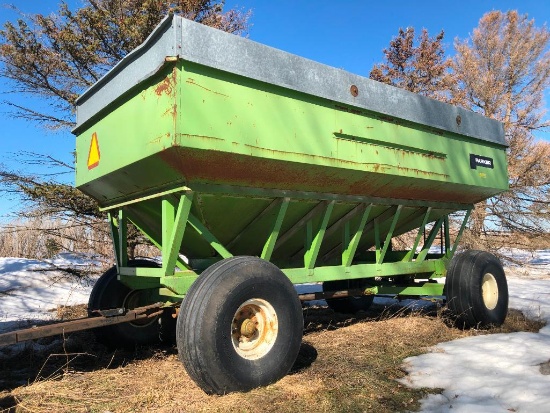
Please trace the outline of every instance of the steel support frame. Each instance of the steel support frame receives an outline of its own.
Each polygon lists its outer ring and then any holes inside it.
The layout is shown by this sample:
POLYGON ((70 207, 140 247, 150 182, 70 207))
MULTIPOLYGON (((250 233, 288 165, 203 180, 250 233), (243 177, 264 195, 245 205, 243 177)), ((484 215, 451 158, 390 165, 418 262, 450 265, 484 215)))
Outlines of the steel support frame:
MULTIPOLYGON (((413 278, 424 279, 436 278, 445 276, 447 263, 455 253, 471 210, 467 208, 455 242, 451 246, 448 214, 436 220, 430 218, 433 208, 428 207, 415 213, 414 218, 422 218, 422 223, 418 230, 411 251, 391 251, 391 242, 405 204, 389 205, 386 211, 375 217, 371 217, 374 204, 369 202, 360 202, 345 215, 328 226, 337 200, 328 198, 321 201, 284 233, 280 233, 291 198, 285 196, 276 198, 251 222, 256 222, 275 209, 277 213, 260 255, 262 259, 271 260, 274 252, 305 226, 305 247, 294 255, 303 254, 303 268, 280 268, 294 284, 329 281, 339 279, 354 279, 383 277, 386 281, 391 277, 412 276, 412 283, 404 286, 389 285, 385 282, 371 288, 370 294, 433 295, 442 295, 443 285, 432 282, 418 283, 413 278), (343 234, 343 240, 337 251, 340 255, 341 265, 317 265, 324 236, 340 229, 343 234), (361 238, 368 230, 373 232, 375 241, 374 262, 359 263, 354 261, 361 238), (444 252, 434 258, 428 255, 431 247, 442 228, 441 242, 444 252), (433 224, 420 251, 416 252, 430 222, 433 224), (380 226, 390 224, 384 239, 380 236, 380 226), (361 216, 355 229, 351 227, 351 219, 361 216), (320 222, 315 229, 313 222, 318 218, 320 222)), ((190 212, 195 193, 186 186, 175 190, 150 196, 145 199, 160 197, 162 212, 162 240, 159 244, 150 238, 162 253, 162 268, 129 267, 127 255, 127 218, 124 207, 129 204, 139 202, 144 198, 123 203, 107 209, 120 281, 133 289, 151 289, 151 300, 165 299, 174 301, 182 298, 198 276, 180 257, 179 253, 184 234, 189 227, 197 232, 218 254, 220 259, 232 257, 229 249, 237 240, 241 234, 225 246, 190 212)))
MULTIPOLYGON (((151 289, 151 300, 158 300, 159 297, 168 299, 172 298, 180 299, 189 288, 197 277, 196 273, 189 267, 179 254, 180 248, 185 231, 188 226, 192 227, 207 239, 216 239, 210 233, 190 211, 194 196, 193 192, 185 187, 176 190, 165 192, 116 205, 107 210, 111 231, 119 280, 132 289, 151 289), (161 243, 157 242, 140 227, 136 226, 161 252, 162 263, 160 268, 129 267, 127 249, 127 228, 128 218, 125 212, 125 207, 130 204, 145 201, 154 198, 161 198, 161 243), (175 271, 177 266, 180 271, 175 271)), ((224 254, 224 249, 222 245, 217 250, 224 254)))

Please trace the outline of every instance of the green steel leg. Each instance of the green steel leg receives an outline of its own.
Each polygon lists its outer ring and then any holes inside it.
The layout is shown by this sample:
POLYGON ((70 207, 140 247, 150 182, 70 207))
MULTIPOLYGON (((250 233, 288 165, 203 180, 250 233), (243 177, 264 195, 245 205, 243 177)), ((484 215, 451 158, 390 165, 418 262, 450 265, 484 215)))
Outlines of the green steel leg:
MULTIPOLYGON (((342 217, 335 222, 326 230, 325 237, 331 236, 341 228, 342 224, 348 224, 351 219, 358 215, 363 213, 365 210, 366 204, 362 203, 356 206, 342 217)), ((346 246, 349 241, 349 238, 345 244, 346 246)), ((349 224, 348 228, 349 231, 349 224)))
POLYGON ((190 213, 188 219, 189 224, 201 235, 222 258, 229 258, 233 256, 221 243, 194 215, 190 213))
POLYGON ((380 263, 381 252, 380 231, 380 226, 379 219, 377 216, 374 221, 374 225, 375 245, 375 257, 376 263, 380 263))
POLYGON ((280 236, 275 245, 274 250, 278 249, 282 245, 295 234, 305 225, 312 219, 316 216, 320 214, 326 208, 330 201, 323 201, 318 204, 304 216, 291 228, 282 235, 280 236))
MULTIPOLYGON (((342 247, 349 244, 349 225, 350 225, 349 221, 357 215, 363 213, 365 209, 365 204, 358 204, 351 210, 343 216, 333 223, 326 229, 324 238, 327 238, 331 236, 339 230, 343 230, 345 236, 346 230, 348 234, 347 238, 344 236, 343 242, 337 245, 324 255, 323 260, 326 260, 328 256, 336 255, 336 253, 341 253, 342 247)), ((306 249, 307 251, 308 245, 309 245, 307 241, 304 248, 297 252, 292 256, 292 259, 303 254, 306 249)))
MULTIPOLYGON (((189 267, 179 258, 179 253, 187 221, 193 198, 193 192, 187 192, 179 195, 179 201, 175 202, 173 198, 174 194, 168 194, 161 200, 161 234, 162 240, 160 244, 150 237, 148 237, 152 242, 160 250, 162 257, 162 268, 147 268, 120 266, 118 271, 121 276, 127 276, 123 279, 126 284, 135 288, 149 288, 154 282, 150 277, 158 277, 157 282, 160 278, 174 275, 176 265, 184 271, 189 272, 189 267), (142 279, 132 279, 127 277, 138 277, 142 279)), ((124 240, 119 241, 119 244, 125 244, 126 234, 123 234, 124 240)), ((140 229, 142 233, 147 234, 146 232, 140 229)), ((121 235, 124 232, 119 229, 121 235)))
POLYGON ((373 228, 375 237, 375 245, 376 263, 380 262, 381 254, 380 224, 390 219, 394 218, 397 213, 397 210, 402 206, 392 206, 385 211, 377 217, 370 223, 366 227, 367 231, 373 228))
MULTIPOLYGON (((373 205, 371 204, 366 207, 363 203, 364 211, 361 220, 357 229, 350 241, 349 236, 345 237, 345 242, 342 255, 342 265, 345 267, 350 267, 352 263, 362 235, 367 221, 371 212, 373 205)), ((349 232, 349 225, 346 226, 349 232)))
MULTIPOLYGON (((148 233, 144 230, 137 224, 133 221, 132 222, 136 227, 153 245, 159 249, 159 251, 162 251, 162 245, 150 236, 149 237, 148 233)), ((183 261, 179 255, 178 253, 178 255, 176 265, 180 270, 185 271, 190 269, 189 265, 183 261)))
POLYGON ((174 274, 175 268, 177 262, 182 241, 193 198, 193 193, 189 192, 180 196, 179 202, 177 206, 169 199, 162 199, 162 266, 165 276, 174 274))
MULTIPOLYGON (((397 225, 393 233, 403 233, 402 229, 405 227, 410 227, 410 224, 414 221, 415 221, 419 218, 423 217, 425 214, 427 207, 425 208, 421 208, 417 210, 410 215, 406 218, 400 221, 398 227, 397 225)), ((402 204, 405 209, 406 205, 402 204)))
POLYGON ((118 223, 116 219, 110 211, 107 213, 108 218, 110 231, 111 235, 111 239, 113 244, 113 250, 115 258, 115 262, 117 269, 121 267, 120 257, 119 238, 118 223))
POLYGON ((304 258, 305 260, 305 255, 307 251, 309 251, 313 242, 313 223, 311 220, 307 222, 306 227, 305 246, 301 250, 296 253, 292 255, 291 259, 295 258, 298 255, 302 253, 304 254, 304 258))
POLYGON ((406 261, 411 262, 416 254, 416 250, 418 246, 426 227, 429 217, 431 213, 432 209, 431 207, 428 207, 424 216, 423 220, 411 249, 404 258, 403 261, 406 261))
POLYGON ((344 260, 344 253, 349 246, 351 242, 351 224, 349 221, 345 223, 343 231, 342 244, 341 242, 342 250, 342 263, 344 260))
MULTIPOLYGON (((372 220, 365 225, 363 232, 367 232, 373 230, 376 234, 376 222, 379 221, 384 222, 388 219, 392 218, 397 210, 397 206, 392 206, 372 220)), ((343 247, 347 241, 344 238, 344 243, 340 244, 333 248, 324 255, 323 258, 324 261, 328 261, 331 257, 337 254, 341 254, 343 247)))
MULTIPOLYGON (((263 221, 266 216, 275 208, 279 207, 279 211, 282 204, 286 199, 288 206, 289 198, 275 198, 269 205, 248 224, 247 224, 245 228, 239 232, 239 234, 232 239, 226 246, 226 249, 230 250, 242 237, 245 233, 257 223, 263 221)), ((286 212, 286 206, 285 209, 286 212)))
MULTIPOLYGON (((304 262, 305 268, 309 269, 313 269, 315 265, 325 233, 331 215, 336 201, 331 201, 327 206, 321 225, 314 238, 309 245, 304 255, 304 262)), ((310 228, 311 222, 310 220, 308 223, 308 229, 310 228)))
POLYGON ((386 253, 388 249, 391 244, 391 240, 398 220, 403 207, 404 206, 400 205, 397 208, 384 243, 382 250, 379 257, 378 256, 377 262, 378 264, 382 264, 384 260, 386 253))
POLYGON ((425 260, 428 253, 438 233, 438 232, 442 225, 444 220, 444 217, 443 217, 438 220, 437 220, 432 229, 424 245, 422 250, 418 255, 416 259, 416 262, 422 262, 425 260))
POLYGON ((268 261, 270 260, 275 246, 276 244, 280 229, 282 225, 290 200, 289 198, 280 198, 278 202, 280 205, 279 211, 272 230, 265 244, 261 254, 261 258, 268 261))
POLYGON ((120 262, 121 266, 126 266, 128 262, 128 249, 127 236, 128 222, 126 214, 124 210, 120 208, 118 216, 119 215, 118 221, 119 225, 119 244, 120 262))
MULTIPOLYGON (((397 209, 396 205, 387 209, 381 214, 366 224, 363 232, 368 232, 372 230, 376 231, 375 227, 377 224, 377 220, 380 222, 384 222, 388 219, 391 219, 394 215, 397 209)), ((342 244, 340 244, 335 247, 326 253, 323 258, 325 261, 329 260, 332 256, 338 254, 336 253, 341 253, 342 249, 342 244)))
POLYGON ((447 256, 450 250, 450 242, 449 223, 449 219, 448 215, 444 217, 444 222, 443 226, 444 230, 444 241, 445 249, 445 253, 447 256))
POLYGON ((465 214, 461 227, 458 233, 454 243, 450 251, 448 258, 451 259, 454 255, 455 253, 462 236, 466 226, 466 224, 472 211, 472 209, 468 209, 465 214))
POLYGON ((127 220, 124 212, 121 208, 118 212, 118 219, 114 217, 111 212, 108 213, 108 217, 110 225, 112 239, 117 269, 121 267, 127 266, 128 257, 127 250, 127 220))

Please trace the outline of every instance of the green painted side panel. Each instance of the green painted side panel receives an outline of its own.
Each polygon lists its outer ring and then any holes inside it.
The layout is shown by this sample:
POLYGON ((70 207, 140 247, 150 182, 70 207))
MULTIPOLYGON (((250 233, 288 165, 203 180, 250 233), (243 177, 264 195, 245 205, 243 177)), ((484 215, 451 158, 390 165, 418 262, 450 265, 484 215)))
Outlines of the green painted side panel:
POLYGON ((506 161, 504 148, 449 133, 428 130, 421 125, 412 125, 315 97, 297 93, 193 64, 185 63, 182 83, 182 105, 187 109, 182 116, 182 134, 178 136, 179 147, 196 149, 188 156, 183 149, 172 165, 191 181, 231 183, 241 185, 366 195, 395 198, 472 203, 507 189, 506 161), (495 169, 470 169, 470 153, 494 158, 495 169))
POLYGON ((178 185, 170 185, 182 179, 159 157, 158 153, 173 146, 178 122, 177 114, 179 94, 177 90, 180 70, 174 65, 166 65, 159 73, 134 89, 129 96, 122 96, 112 111, 98 119, 91 128, 78 135, 76 141, 77 160, 76 165, 76 186, 84 192, 92 196, 102 205, 110 204, 116 199, 141 197, 145 192, 152 193, 157 192, 161 186, 169 187, 178 185), (99 146, 100 160, 96 167, 89 169, 87 163, 92 134, 96 134, 99 146))
POLYGON ((99 200, 103 206, 172 186, 205 183, 225 184, 253 187, 376 196, 386 198, 473 203, 507 189, 506 161, 504 148, 490 143, 445 132, 436 131, 329 101, 187 62, 180 62, 175 66, 166 67, 127 96, 122 96, 109 113, 77 137, 77 187, 99 200), (89 171, 86 164, 92 133, 98 136, 101 156, 98 166, 89 171), (494 168, 470 168, 470 153, 494 159, 494 168))

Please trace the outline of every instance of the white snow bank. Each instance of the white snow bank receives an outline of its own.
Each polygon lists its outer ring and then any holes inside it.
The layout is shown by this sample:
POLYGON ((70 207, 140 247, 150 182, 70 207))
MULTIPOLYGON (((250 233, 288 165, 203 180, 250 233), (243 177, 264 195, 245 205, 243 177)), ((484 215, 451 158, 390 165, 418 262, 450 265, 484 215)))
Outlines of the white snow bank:
POLYGON ((0 258, 0 333, 22 327, 37 321, 55 319, 57 306, 62 306, 86 303, 95 279, 87 278, 80 279, 57 270, 56 267, 83 268, 99 264, 88 257, 66 254, 61 254, 53 259, 43 261, 18 258, 0 258))

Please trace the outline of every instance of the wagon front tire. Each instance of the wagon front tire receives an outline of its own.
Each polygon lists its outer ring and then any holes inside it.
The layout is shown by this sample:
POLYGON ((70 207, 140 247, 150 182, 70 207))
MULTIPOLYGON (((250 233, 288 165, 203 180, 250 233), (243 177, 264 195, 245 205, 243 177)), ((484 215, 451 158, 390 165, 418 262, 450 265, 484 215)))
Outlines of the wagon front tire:
POLYGON ((294 364, 300 348, 303 331, 303 317, 300 301, 290 280, 273 264, 255 257, 233 257, 221 261, 204 271, 192 285, 184 299, 178 316, 176 334, 179 357, 191 378, 208 394, 224 394, 236 391, 247 391, 256 387, 268 385, 284 377, 294 364))
POLYGON ((454 257, 448 269, 445 286, 447 306, 455 319, 455 323, 458 327, 473 328, 484 328, 502 325, 507 315, 508 307, 508 286, 503 268, 498 258, 491 254, 483 251, 470 250, 454 257))
MULTIPOLYGON (((160 334, 161 330, 161 320, 165 316, 159 316, 133 322, 114 324, 92 330, 97 341, 111 348, 132 348, 138 345, 145 345, 158 344, 161 340, 160 334)), ((119 308, 132 309, 149 303, 143 301, 144 291, 133 290, 120 282, 117 277, 117 269, 115 265, 99 277, 90 294, 88 305, 88 316, 96 316, 95 311, 119 308)), ((130 260, 127 266, 132 267, 159 268, 159 264, 148 260, 130 260)))

